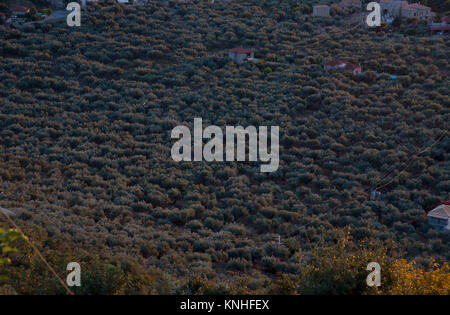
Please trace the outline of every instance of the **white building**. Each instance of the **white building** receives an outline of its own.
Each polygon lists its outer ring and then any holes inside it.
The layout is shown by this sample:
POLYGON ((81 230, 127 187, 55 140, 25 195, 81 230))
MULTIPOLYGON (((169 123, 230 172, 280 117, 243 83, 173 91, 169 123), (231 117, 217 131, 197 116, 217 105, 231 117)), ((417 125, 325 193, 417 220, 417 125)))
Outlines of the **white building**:
POLYGON ((252 49, 238 48, 234 48, 229 50, 228 54, 229 58, 235 61, 236 63, 241 64, 245 61, 251 61, 255 59, 254 56, 254 52, 252 49))
POLYGON ((416 17, 421 20, 431 20, 435 15, 431 10, 431 8, 417 3, 409 4, 408 1, 400 0, 381 0, 380 3, 381 8, 381 12, 385 19, 390 18, 398 17, 399 16, 408 18, 412 17, 416 17))
POLYGON ((427 215, 429 219, 429 224, 433 225, 436 229, 441 231, 450 230, 450 201, 447 201, 430 211, 427 215))
POLYGON ((330 16, 330 7, 327 5, 315 5, 317 6, 313 6, 313 16, 320 16, 325 17, 330 16))

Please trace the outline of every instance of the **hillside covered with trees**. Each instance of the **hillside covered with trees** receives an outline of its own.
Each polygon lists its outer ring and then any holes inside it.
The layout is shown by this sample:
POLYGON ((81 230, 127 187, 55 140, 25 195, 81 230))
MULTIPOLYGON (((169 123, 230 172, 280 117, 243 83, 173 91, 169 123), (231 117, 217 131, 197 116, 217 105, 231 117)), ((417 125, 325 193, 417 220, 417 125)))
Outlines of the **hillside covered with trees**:
MULTIPOLYGON (((251 1, 204 1, 174 2, 150 1, 146 6, 94 5, 82 17, 81 26, 71 28, 62 22, 31 24, 19 29, 3 27, 0 31, 0 205, 17 213, 15 220, 62 276, 69 261, 81 263, 84 285, 75 293, 376 293, 363 286, 368 262, 377 259, 392 272, 390 285, 378 293, 404 293, 397 285, 402 273, 415 274, 421 268, 448 280, 449 233, 439 232, 427 223, 427 212, 450 197, 450 136, 447 132, 450 115, 449 41, 443 38, 403 35, 416 26, 405 23, 397 30, 386 26, 374 29, 348 24, 344 15, 327 18, 312 17, 307 5, 292 1, 253 0, 251 1), (257 162, 174 162, 171 157, 171 129, 182 124, 192 129, 195 117, 202 117, 204 125, 231 126, 280 126, 280 166, 276 172, 261 173, 257 162), (324 72, 322 64, 337 58, 361 65, 364 72, 380 74, 377 81, 366 75, 356 77, 343 72, 324 72), (227 57, 228 48, 252 47, 259 62, 238 65, 227 57), (351 288, 345 280, 321 287, 322 280, 340 272, 355 281, 351 288), (383 185, 383 200, 370 200, 370 191, 383 185), (349 267, 348 256, 363 257, 349 267), (336 269, 319 258, 329 257, 336 265, 336 269), (323 274, 312 267, 322 266, 323 274)), ((16 241, 17 253, 8 253, 9 261, 0 271, 5 287, 23 294, 65 293, 27 244, 16 241)), ((412 291, 406 293, 449 293, 449 287, 435 291, 412 291)), ((0 227, 11 228, 2 220, 0 227)))

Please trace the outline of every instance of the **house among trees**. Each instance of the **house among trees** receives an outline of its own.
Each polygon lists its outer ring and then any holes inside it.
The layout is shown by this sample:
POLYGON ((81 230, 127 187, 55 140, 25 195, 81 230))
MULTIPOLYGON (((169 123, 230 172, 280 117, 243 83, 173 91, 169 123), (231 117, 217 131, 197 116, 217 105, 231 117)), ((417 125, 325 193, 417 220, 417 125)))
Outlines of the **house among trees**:
POLYGON ((12 11, 13 15, 18 16, 23 16, 27 14, 30 10, 29 8, 23 7, 16 7, 12 9, 12 11))
POLYGON ((446 201, 429 212, 427 215, 429 219, 429 224, 433 225, 437 230, 442 231, 446 231, 450 230, 450 201, 446 201))
POLYGON ((443 16, 440 23, 431 23, 430 25, 430 29, 432 33, 436 32, 441 34, 448 33, 450 30, 450 16, 443 16))
POLYGON ((255 60, 254 55, 254 50, 250 49, 242 48, 232 48, 234 49, 230 49, 228 53, 228 57, 236 62, 236 63, 241 64, 246 61, 250 61, 255 60))
POLYGON ((432 19, 435 15, 432 11, 431 13, 431 8, 420 4, 419 3, 409 4, 405 1, 404 0, 402 7, 402 16, 407 17, 416 17, 420 19, 421 20, 432 20, 432 19))
POLYGON ((431 8, 418 3, 410 4, 406 1, 396 0, 381 0, 380 3, 382 16, 386 19, 398 17, 416 17, 421 20, 431 20, 435 15, 431 10, 431 8))
POLYGON ((313 6, 313 16, 320 16, 325 17, 330 16, 330 7, 327 5, 315 5, 317 6, 313 6))
POLYGON ((341 70, 349 72, 350 72, 354 75, 358 75, 362 73, 362 68, 360 64, 356 65, 353 64, 348 62, 337 59, 326 63, 324 65, 324 71, 341 70))
POLYGON ((370 196, 370 200, 383 200, 385 196, 384 195, 382 192, 376 190, 372 190, 370 196))

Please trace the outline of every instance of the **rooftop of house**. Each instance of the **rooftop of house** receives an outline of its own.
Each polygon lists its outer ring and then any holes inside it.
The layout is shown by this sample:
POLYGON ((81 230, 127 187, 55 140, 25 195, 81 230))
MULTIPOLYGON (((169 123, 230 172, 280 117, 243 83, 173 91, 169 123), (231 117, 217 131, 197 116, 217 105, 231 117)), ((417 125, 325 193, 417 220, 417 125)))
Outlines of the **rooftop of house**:
POLYGON ((27 8, 22 6, 20 7, 16 7, 12 9, 12 11, 17 12, 27 12, 30 10, 27 8))
POLYGON ((337 60, 333 60, 325 63, 324 65, 335 66, 345 63, 345 62, 339 59, 335 59, 337 60))
POLYGON ((411 10, 431 10, 431 8, 420 4, 418 3, 409 4, 405 1, 402 6, 404 8, 402 9, 411 10))
POLYGON ((433 31, 450 31, 450 26, 445 26, 441 25, 439 26, 430 26, 430 30, 433 31))
POLYGON ((324 66, 336 67, 343 68, 346 70, 353 72, 355 70, 361 70, 361 65, 359 64, 356 65, 349 62, 343 61, 339 59, 338 59, 327 62, 327 63, 324 64, 324 66))
POLYGON ((450 216, 450 201, 447 201, 440 205, 435 208, 428 213, 427 216, 429 216, 442 219, 448 219, 450 216))
POLYGON ((315 5, 314 8, 329 8, 329 6, 327 5, 315 5))
POLYGON ((229 52, 237 53, 248 54, 252 53, 255 50, 251 49, 249 49, 240 47, 238 48, 234 48, 229 50, 229 52))

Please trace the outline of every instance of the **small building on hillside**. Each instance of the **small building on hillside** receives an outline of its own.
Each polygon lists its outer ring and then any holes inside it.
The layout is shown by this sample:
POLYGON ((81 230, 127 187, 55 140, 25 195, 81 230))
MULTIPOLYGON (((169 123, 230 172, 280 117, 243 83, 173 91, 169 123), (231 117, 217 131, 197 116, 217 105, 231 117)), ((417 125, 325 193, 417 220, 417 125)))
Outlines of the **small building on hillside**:
POLYGON ((324 70, 327 71, 340 70, 349 72, 353 74, 353 75, 357 75, 361 74, 362 70, 361 64, 355 65, 349 62, 343 61, 338 59, 325 63, 324 66, 324 70))
POLYGON ((372 190, 370 196, 370 200, 383 200, 385 196, 382 192, 378 191, 375 189, 376 190, 372 190))
POLYGON ((404 0, 402 7, 402 16, 405 17, 416 17, 420 20, 432 20, 432 19, 435 15, 432 11, 431 13, 431 8, 420 4, 419 3, 409 4, 405 1, 404 0))
POLYGON ((385 19, 390 18, 401 17, 405 17, 409 18, 412 17, 416 17, 421 20, 431 20, 435 15, 431 10, 431 8, 417 3, 409 4, 408 1, 400 0, 380 0, 381 12, 384 18, 385 19))
POLYGON ((325 17, 330 16, 330 7, 327 5, 315 5, 317 6, 313 6, 313 16, 320 16, 325 17))
POLYGON ((228 51, 228 57, 236 62, 236 63, 241 64, 246 61, 252 60, 256 59, 254 57, 254 50, 250 49, 242 48, 233 48, 228 51))
POLYGON ((430 25, 430 29, 432 33, 439 33, 443 34, 447 33, 448 34, 450 30, 450 16, 443 16, 440 23, 431 23, 430 25))
POLYGON ((427 214, 428 218, 430 224, 440 231, 446 231, 450 230, 450 201, 446 201, 432 210, 427 214))
POLYGON ((345 68, 346 63, 343 61, 339 59, 331 61, 330 61, 324 64, 324 70, 328 71, 332 70, 341 69, 345 68))
POLYGON ((29 8, 23 7, 16 7, 12 9, 12 11, 13 15, 18 16, 23 16, 27 14, 30 10, 29 8))

